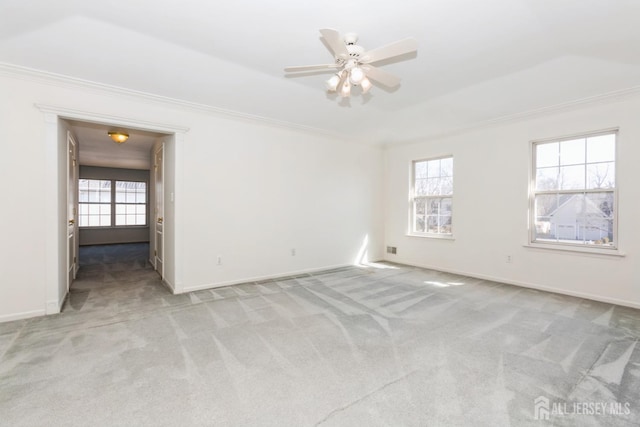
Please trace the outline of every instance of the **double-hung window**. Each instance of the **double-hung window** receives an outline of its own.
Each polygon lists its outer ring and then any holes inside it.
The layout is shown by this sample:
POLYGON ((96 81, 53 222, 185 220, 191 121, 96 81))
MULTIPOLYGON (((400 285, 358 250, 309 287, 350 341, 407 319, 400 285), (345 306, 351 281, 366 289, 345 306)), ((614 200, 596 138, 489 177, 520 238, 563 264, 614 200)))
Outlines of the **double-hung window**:
POLYGON ((147 182, 111 180, 80 179, 78 187, 79 191, 78 203, 79 213, 78 218, 80 227, 103 227, 126 226, 143 226, 147 224, 147 182))
POLYGON ((533 143, 533 165, 530 218, 530 243, 540 243, 559 246, 576 246, 615 249, 617 244, 616 227, 616 130, 567 138, 533 143))
POLYGON ((412 191, 410 216, 411 220, 410 233, 416 235, 450 236, 452 232, 453 171, 453 156, 433 159, 414 161, 412 165, 412 191))
POLYGON ((115 181, 115 203, 116 219, 115 226, 130 225, 146 225, 146 205, 147 201, 146 186, 146 182, 115 181))
POLYGON ((79 213, 78 218, 80 227, 104 227, 111 226, 111 202, 112 180, 79 179, 79 213))

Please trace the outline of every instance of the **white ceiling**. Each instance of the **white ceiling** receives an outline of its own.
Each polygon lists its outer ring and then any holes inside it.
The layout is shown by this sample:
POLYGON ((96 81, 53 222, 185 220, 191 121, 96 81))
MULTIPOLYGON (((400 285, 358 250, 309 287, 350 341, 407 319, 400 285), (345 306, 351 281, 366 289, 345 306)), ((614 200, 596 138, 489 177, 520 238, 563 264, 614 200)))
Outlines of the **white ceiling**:
POLYGON ((93 123, 82 122, 67 120, 79 144, 79 164, 85 166, 112 167, 147 170, 151 169, 152 148, 154 144, 162 134, 138 130, 93 123), (109 131, 125 132, 130 136, 126 143, 118 144, 113 141, 108 134, 109 131))
POLYGON ((127 0, 100 2, 81 0, 0 0, 0 62, 15 64, 333 132, 352 139, 375 143, 391 143, 430 137, 511 115, 640 86, 640 0, 366 0, 307 2, 296 0, 173 1, 127 0), (325 73, 288 78, 283 71, 284 66, 329 63, 333 59, 319 39, 319 28, 334 28, 342 32, 358 32, 361 45, 369 49, 409 36, 416 37, 419 46, 416 58, 382 66, 403 79, 401 87, 391 91, 375 85, 368 96, 355 95, 345 102, 324 92, 325 73))

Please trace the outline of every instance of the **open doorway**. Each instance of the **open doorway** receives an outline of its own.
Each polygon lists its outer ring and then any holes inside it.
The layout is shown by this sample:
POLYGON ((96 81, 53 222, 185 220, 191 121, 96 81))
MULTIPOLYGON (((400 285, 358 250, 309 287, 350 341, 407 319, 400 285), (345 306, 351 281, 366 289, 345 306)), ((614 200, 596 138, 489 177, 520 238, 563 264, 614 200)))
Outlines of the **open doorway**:
MULTIPOLYGON (((95 141, 96 147, 103 149, 118 145, 108 138, 107 132, 114 129, 133 135, 137 133, 146 135, 154 140, 144 150, 144 158, 147 162, 146 174, 150 177, 155 152, 158 147, 165 147, 164 166, 163 197, 167 198, 175 192, 176 134, 182 135, 189 129, 146 122, 139 123, 135 121, 53 107, 38 105, 45 118, 47 192, 45 200, 44 220, 46 225, 45 242, 47 256, 45 260, 45 310, 47 315, 60 312, 68 294, 69 281, 73 279, 69 273, 69 258, 74 252, 68 250, 70 219, 74 219, 79 245, 81 239, 79 201, 74 203, 69 195, 69 165, 68 142, 70 134, 77 146, 78 178, 80 177, 80 167, 83 163, 88 167, 100 167, 116 169, 133 169, 131 161, 143 160, 131 150, 132 144, 115 154, 94 152, 94 161, 80 158, 84 155, 91 155, 91 139, 82 132, 101 134, 101 141, 95 141), (69 213, 69 204, 75 204, 77 211, 69 213), (96 161, 107 162, 98 166, 96 161)), ((162 216, 164 235, 163 283, 175 292, 168 279, 175 283, 175 210, 173 203, 162 216), (166 278, 167 270, 170 276, 166 278)), ((144 238, 147 250, 147 262, 154 263, 156 257, 151 257, 152 247, 155 237, 156 213, 149 208, 146 216, 148 228, 144 238)), ((155 190, 153 180, 149 178, 147 188, 148 193, 147 206, 155 206, 155 190)))
POLYGON ((75 203, 69 210, 75 214, 70 223, 75 223, 75 233, 69 233, 77 236, 76 246, 73 250, 77 255, 75 282, 70 275, 68 286, 68 302, 64 310, 84 310, 91 307, 90 292, 103 294, 118 289, 119 293, 130 291, 134 288, 152 284, 155 277, 150 272, 157 271, 159 281, 163 279, 162 240, 163 211, 157 209, 162 187, 162 158, 157 155, 162 152, 164 141, 172 136, 162 133, 83 121, 60 119, 75 147, 77 162, 76 173, 69 175, 68 192, 68 204, 75 203), (116 132, 127 137, 124 142, 111 138, 110 133, 116 132))

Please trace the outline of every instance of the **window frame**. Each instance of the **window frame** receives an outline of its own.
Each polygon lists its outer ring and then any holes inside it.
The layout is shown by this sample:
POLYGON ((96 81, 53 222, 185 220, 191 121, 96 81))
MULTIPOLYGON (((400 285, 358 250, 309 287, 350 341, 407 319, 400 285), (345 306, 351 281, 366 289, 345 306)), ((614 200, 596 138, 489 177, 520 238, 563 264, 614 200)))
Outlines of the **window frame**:
MULTIPOLYGON (((619 201, 619 187, 618 183, 619 169, 619 128, 611 128, 594 131, 585 132, 557 137, 530 141, 528 216, 528 235, 527 246, 537 248, 609 255, 624 255, 620 252, 619 243, 618 221, 619 201), (592 138, 606 135, 614 135, 614 157, 613 161, 614 167, 614 188, 597 188, 589 189, 589 184, 585 181, 583 188, 573 189, 537 190, 537 147, 542 144, 553 143, 560 143, 567 141, 592 138), (537 214, 536 209, 536 196, 548 194, 566 194, 585 195, 598 193, 612 193, 612 223, 611 228, 612 240, 610 245, 593 243, 589 244, 586 240, 573 242, 569 241, 549 240, 537 238, 536 223, 537 214)), ((583 163, 579 164, 585 166, 585 175, 587 172, 589 163, 586 157, 583 163)))
MULTIPOLYGON (((149 213, 150 194, 149 193, 149 182, 143 179, 134 180, 130 179, 112 178, 90 178, 80 177, 79 180, 96 181, 110 181, 111 184, 110 189, 110 225, 104 225, 95 226, 87 225, 80 225, 80 222, 78 221, 79 228, 84 229, 99 229, 116 228, 120 229, 127 228, 144 228, 150 226, 149 213), (145 208, 145 224, 129 225, 116 225, 117 217, 116 205, 126 205, 132 203, 120 203, 116 202, 117 182, 138 183, 145 183, 145 200, 144 204, 145 208)), ((80 212, 80 205, 85 204, 97 204, 94 202, 80 202, 80 197, 79 195, 80 189, 78 184, 78 193, 77 198, 78 202, 78 212, 80 212)), ((142 203, 134 203, 138 204, 142 205, 142 203)))
MULTIPOLYGON (((453 224, 454 174, 453 153, 437 156, 412 160, 410 164, 410 186, 408 206, 408 236, 453 240, 453 224), (447 194, 429 195, 416 196, 416 164, 424 162, 440 161, 444 159, 451 159, 451 193, 447 194), (416 201, 418 199, 427 201, 433 199, 451 199, 450 231, 447 233, 437 233, 427 231, 423 232, 415 230, 416 218, 416 201)), ((438 178, 442 178, 441 174, 438 178)))
MULTIPOLYGON (((109 179, 79 178, 77 189, 78 192, 77 197, 78 202, 77 216, 79 228, 95 229, 102 228, 109 228, 113 222, 113 211, 112 207, 113 199, 113 181, 109 179), (90 198, 91 190, 91 186, 90 181, 96 181, 100 183, 106 182, 110 182, 109 191, 109 202, 95 201, 80 201, 80 193, 84 190, 79 184, 82 179, 88 181, 88 185, 87 190, 90 190, 86 197, 90 198), (88 223, 92 216, 96 216, 95 214, 87 213, 82 213, 81 205, 86 205, 89 211, 91 205, 100 207, 104 205, 109 205, 109 225, 80 225, 82 221, 81 218, 86 216, 88 223)), ((104 215, 98 212, 97 216, 100 218, 104 215)), ((98 191, 98 195, 103 192, 98 191)), ((99 184, 97 188, 101 188, 99 184)))
MULTIPOLYGON (((145 227, 149 226, 149 217, 148 213, 149 205, 149 184, 145 181, 138 181, 118 179, 112 180, 113 195, 112 193, 113 203, 112 209, 113 215, 112 226, 117 228, 130 227, 145 227), (143 183, 145 187, 144 189, 145 193, 144 202, 117 202, 118 188, 118 182, 127 183, 132 183, 136 184, 143 183), (118 215, 122 215, 117 212, 118 205, 125 207, 129 205, 140 206, 140 205, 144 206, 144 214, 145 220, 144 224, 117 224, 118 219, 118 215)), ((129 194, 126 190, 123 194, 129 194)), ((129 215, 125 213, 125 217, 129 215)))

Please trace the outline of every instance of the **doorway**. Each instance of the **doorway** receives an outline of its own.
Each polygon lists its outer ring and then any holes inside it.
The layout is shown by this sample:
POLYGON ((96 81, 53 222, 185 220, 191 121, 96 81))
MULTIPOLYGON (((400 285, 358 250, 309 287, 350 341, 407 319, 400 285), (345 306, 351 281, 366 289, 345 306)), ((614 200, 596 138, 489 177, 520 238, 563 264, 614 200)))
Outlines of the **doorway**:
MULTIPOLYGON (((166 147, 163 151, 163 175, 162 196, 167 199, 168 193, 173 194, 176 186, 175 174, 178 141, 188 129, 174 126, 122 119, 115 121, 111 117, 79 111, 59 110, 54 107, 38 105, 45 118, 47 195, 45 200, 46 246, 45 310, 46 314, 59 313, 68 294, 69 285, 72 280, 73 269, 77 268, 77 253, 69 249, 76 245, 70 242, 72 237, 77 240, 77 232, 70 236, 70 220, 77 226, 76 217, 70 218, 69 207, 78 203, 71 198, 75 191, 69 189, 70 174, 67 162, 70 157, 68 132, 72 130, 71 122, 85 123, 105 128, 120 128, 143 132, 159 134, 157 144, 166 147), (76 262, 72 268, 74 257, 76 262)), ((162 263, 163 281, 176 293, 175 260, 175 209, 173 205, 162 217, 163 240, 162 263)), ((73 137, 76 150, 76 160, 82 155, 83 147, 82 141, 73 137)), ((149 220, 150 230, 149 235, 155 247, 155 221, 149 220)), ((155 206, 155 188, 149 194, 154 200, 149 202, 155 206)), ((152 162, 154 152, 150 150, 148 154, 149 162, 152 162)))

